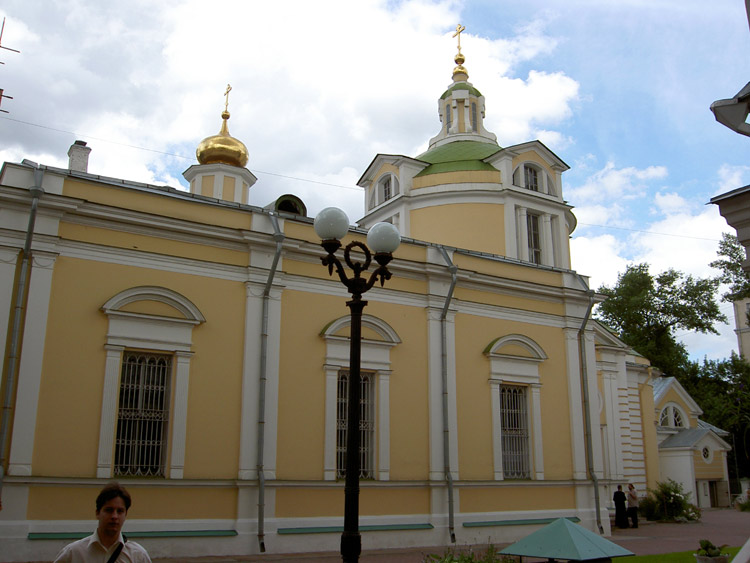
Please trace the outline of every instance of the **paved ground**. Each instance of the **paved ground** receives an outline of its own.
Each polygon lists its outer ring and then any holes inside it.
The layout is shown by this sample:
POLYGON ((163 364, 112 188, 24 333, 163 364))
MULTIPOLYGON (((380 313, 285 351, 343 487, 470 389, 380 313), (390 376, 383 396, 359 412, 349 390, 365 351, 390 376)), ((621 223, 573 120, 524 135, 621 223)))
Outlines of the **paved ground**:
MULTIPOLYGON (((697 549, 699 539, 709 539, 716 545, 742 546, 750 536, 750 513, 744 513, 731 509, 704 509, 701 522, 680 524, 644 523, 637 529, 613 530, 613 535, 609 539, 638 555, 644 555, 677 552, 697 549)), ((332 563, 340 561, 340 555, 336 553, 314 554, 261 555, 228 557, 224 556, 174 559, 154 559, 154 563, 227 563, 273 561, 290 561, 294 563, 332 563)), ((369 551, 364 552, 360 558, 360 563, 422 563, 426 554, 444 552, 439 548, 369 551)), ((542 561, 524 558, 524 562, 542 561)))

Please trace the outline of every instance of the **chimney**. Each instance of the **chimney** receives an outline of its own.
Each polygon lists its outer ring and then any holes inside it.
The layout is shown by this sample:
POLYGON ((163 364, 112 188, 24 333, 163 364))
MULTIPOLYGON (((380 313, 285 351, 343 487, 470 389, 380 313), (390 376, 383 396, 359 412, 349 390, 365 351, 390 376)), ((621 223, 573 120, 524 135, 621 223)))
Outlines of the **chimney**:
POLYGON ((69 169, 72 171, 87 172, 89 153, 91 152, 91 148, 87 147, 85 141, 77 140, 71 146, 68 152, 69 160, 69 169))

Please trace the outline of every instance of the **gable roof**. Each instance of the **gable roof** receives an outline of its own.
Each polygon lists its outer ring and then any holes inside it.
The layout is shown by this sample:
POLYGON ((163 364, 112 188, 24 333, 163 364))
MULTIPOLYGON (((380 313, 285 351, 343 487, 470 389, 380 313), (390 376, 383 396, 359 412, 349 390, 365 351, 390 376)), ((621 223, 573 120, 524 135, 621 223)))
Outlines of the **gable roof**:
POLYGON ((659 444, 659 450, 682 448, 693 448, 704 438, 708 436, 717 443, 724 449, 730 450, 731 446, 710 429, 706 428, 692 428, 681 430, 667 438, 659 444))
POLYGON ((705 428, 711 430, 719 436, 723 437, 731 435, 731 433, 715 426, 705 421, 698 419, 698 428, 705 428))
POLYGON ((694 415, 698 416, 703 413, 701 408, 687 392, 675 377, 662 377, 656 378, 653 385, 654 399, 654 408, 663 408, 662 403, 670 390, 674 390, 678 395, 688 409, 694 415))

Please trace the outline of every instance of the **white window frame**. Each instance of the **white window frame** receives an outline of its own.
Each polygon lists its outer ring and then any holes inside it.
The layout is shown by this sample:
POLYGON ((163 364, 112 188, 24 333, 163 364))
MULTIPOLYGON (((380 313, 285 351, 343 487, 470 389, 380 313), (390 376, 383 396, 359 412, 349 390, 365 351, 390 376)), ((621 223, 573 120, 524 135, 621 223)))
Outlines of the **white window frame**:
POLYGON ((117 430, 113 470, 115 477, 165 477, 168 446, 168 433, 172 423, 171 416, 171 384, 173 377, 173 358, 171 354, 127 350, 123 352, 123 361, 119 386, 119 392, 117 430), (144 466, 149 466, 145 473, 141 471, 144 466), (128 405, 124 409, 123 401, 128 405), (120 464, 117 457, 121 455, 120 464), (129 377, 124 377, 126 371, 129 377))
POLYGON ((539 265, 543 263, 542 223, 543 219, 542 215, 532 212, 527 211, 526 218, 526 228, 529 262, 539 265), (535 223, 535 231, 531 229, 533 223, 535 223))
POLYGON ((504 480, 503 463, 500 387, 505 384, 527 386, 527 405, 529 420, 529 428, 530 478, 534 480, 544 480, 544 470, 541 407, 540 397, 542 384, 539 372, 539 364, 546 360, 547 356, 539 345, 530 338, 520 334, 511 334, 492 341, 487 347, 485 353, 490 361, 490 375, 489 382, 491 394, 494 480, 504 480), (519 346, 528 352, 528 356, 521 356, 503 353, 503 348, 510 345, 519 346))
POLYGON ((134 349, 158 353, 172 354, 173 358, 171 427, 168 431, 168 459, 164 474, 171 479, 183 479, 187 420, 187 404, 193 328, 206 320, 195 305, 182 295, 164 287, 142 286, 128 289, 109 299, 101 308, 109 323, 105 347, 106 355, 97 464, 97 478, 109 478, 113 477, 114 443, 116 431, 122 355, 125 349, 134 349), (156 301, 172 307, 182 318, 136 313, 123 310, 129 305, 139 301, 156 301))
POLYGON ((660 411, 658 421, 658 428, 665 429, 688 429, 688 419, 683 409, 678 405, 676 403, 670 402, 660 411), (682 424, 679 426, 675 424, 675 415, 680 417, 682 424), (667 424, 662 424, 662 420, 666 417, 667 424))
MULTIPOLYGON (((362 315, 362 328, 374 330, 381 339, 375 340, 366 338, 362 338, 360 370, 373 373, 376 407, 375 419, 376 423, 374 462, 374 479, 386 481, 390 479, 390 415, 389 392, 391 371, 390 350, 401 342, 395 330, 382 320, 370 315, 362 315)), ((351 324, 350 317, 346 316, 335 320, 326 327, 321 335, 326 340, 326 358, 324 366, 325 382, 325 398, 324 480, 336 480, 336 408, 338 377, 340 369, 349 370, 350 340, 348 336, 341 336, 337 334, 351 324)))

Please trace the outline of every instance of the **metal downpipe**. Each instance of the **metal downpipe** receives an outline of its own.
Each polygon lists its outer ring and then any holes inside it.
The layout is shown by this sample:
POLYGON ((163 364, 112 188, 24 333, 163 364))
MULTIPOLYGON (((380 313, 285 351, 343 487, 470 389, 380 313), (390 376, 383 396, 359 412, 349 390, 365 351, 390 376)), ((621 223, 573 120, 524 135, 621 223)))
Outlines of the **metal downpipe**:
POLYGON ((446 263, 451 274, 451 284, 440 316, 441 326, 441 362, 442 396, 443 442, 444 470, 448 493, 449 530, 451 543, 456 543, 454 517, 454 500, 453 481, 451 472, 450 455, 448 404, 448 369, 447 346, 447 315, 457 280, 457 267, 453 264, 444 247, 438 246, 440 251, 446 263))
POLYGON ((579 360, 581 367, 581 376, 583 391, 583 402, 585 421, 585 432, 586 448, 587 470, 590 478, 594 486, 595 506, 597 528, 602 536, 604 533, 601 518, 599 487, 599 482, 594 469, 592 437, 592 427, 590 407, 590 400, 588 388, 588 373, 586 361, 584 332, 590 317, 594 302, 595 291, 588 290, 589 304, 581 326, 578 331, 579 353, 579 360))
POLYGON ((258 430, 257 443, 258 447, 257 460, 258 486, 258 516, 257 520, 259 549, 261 553, 265 553, 264 531, 265 486, 264 469, 265 406, 266 402, 268 330, 268 313, 271 289, 280 257, 285 236, 280 230, 277 218, 274 214, 268 214, 274 229, 273 239, 276 243, 276 250, 263 293, 260 363, 258 422, 258 430))
POLYGON ((44 193, 42 185, 44 170, 36 164, 33 173, 33 185, 29 190, 32 198, 19 275, 15 291, 15 302, 11 330, 11 343, 6 372, 3 379, 3 393, 4 397, 0 425, 0 501, 2 497, 2 488, 4 483, 6 459, 5 452, 8 445, 8 438, 10 427, 10 414, 13 407, 13 398, 19 363, 21 336, 21 328, 25 315, 24 303, 31 267, 31 249, 39 199, 44 193))

